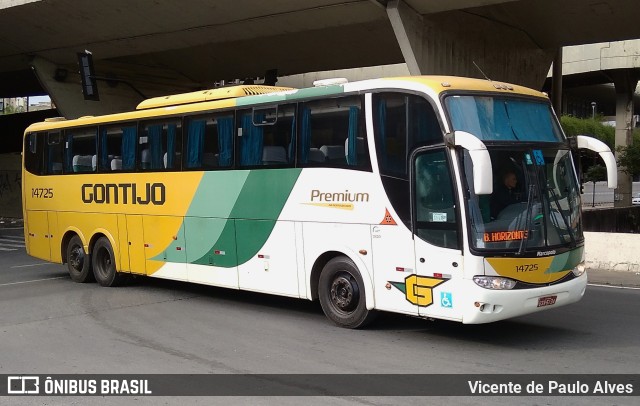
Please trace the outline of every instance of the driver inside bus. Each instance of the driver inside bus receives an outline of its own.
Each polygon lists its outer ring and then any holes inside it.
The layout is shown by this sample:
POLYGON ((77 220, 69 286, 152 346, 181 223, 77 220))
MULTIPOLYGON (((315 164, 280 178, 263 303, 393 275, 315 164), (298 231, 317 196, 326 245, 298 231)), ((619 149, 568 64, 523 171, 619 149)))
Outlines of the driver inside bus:
POLYGON ((517 176, 513 170, 509 169, 503 173, 502 180, 497 186, 491 197, 491 218, 496 219, 501 211, 508 206, 515 203, 519 203, 521 200, 521 194, 517 188, 518 184, 517 176))

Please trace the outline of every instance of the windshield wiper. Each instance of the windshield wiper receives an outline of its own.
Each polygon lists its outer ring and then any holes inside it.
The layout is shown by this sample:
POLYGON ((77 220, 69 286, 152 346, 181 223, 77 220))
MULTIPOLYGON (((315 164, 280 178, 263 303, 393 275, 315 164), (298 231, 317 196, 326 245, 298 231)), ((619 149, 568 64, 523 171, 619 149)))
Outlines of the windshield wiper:
POLYGON ((530 228, 532 213, 533 197, 535 189, 535 185, 530 182, 530 176, 525 168, 526 181, 529 185, 528 193, 527 198, 527 206, 526 213, 525 227, 527 234, 526 238, 522 238, 520 241, 520 246, 517 255, 520 256, 522 255, 526 247, 526 241, 529 237, 531 226, 530 228))
MULTIPOLYGON (((520 239, 520 245, 517 254, 520 257, 523 253, 527 246, 527 242, 531 229, 532 214, 533 198, 535 191, 535 183, 531 181, 531 176, 523 157, 522 166, 518 165, 522 171, 525 176, 525 181, 528 186, 526 215, 525 222, 525 229, 528 237, 520 239)), ((512 162, 517 165, 514 159, 512 158, 512 162)))
POLYGON ((567 219, 563 213, 562 209, 560 205, 559 200, 553 188, 547 185, 547 189, 550 193, 557 208, 558 212, 562 218, 565 225, 569 234, 571 241, 571 248, 574 248, 576 245, 576 240, 572 230, 567 219))

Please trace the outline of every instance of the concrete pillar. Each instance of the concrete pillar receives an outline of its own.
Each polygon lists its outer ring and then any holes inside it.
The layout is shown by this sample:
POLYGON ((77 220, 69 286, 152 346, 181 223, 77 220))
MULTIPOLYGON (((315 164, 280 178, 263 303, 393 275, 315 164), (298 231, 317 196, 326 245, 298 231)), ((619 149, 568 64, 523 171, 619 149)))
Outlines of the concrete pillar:
POLYGON ((62 68, 45 59, 35 56, 30 63, 38 79, 51 98, 59 112, 65 117, 69 119, 90 115, 98 115, 133 110, 142 99, 139 95, 125 86, 110 87, 106 82, 98 82, 100 101, 86 101, 83 96, 80 77, 77 66, 73 68, 66 67, 62 68))
POLYGON ((422 16, 401 0, 393 0, 388 2, 386 10, 400 48, 408 68, 411 75, 422 75, 419 63, 422 57, 423 20, 422 16))
POLYGON ((552 83, 552 104, 557 116, 561 116, 562 112, 562 81, 563 75, 562 71, 563 55, 563 50, 561 46, 557 51, 553 62, 552 83))
MULTIPOLYGON (((619 154, 617 150, 618 146, 628 146, 633 144, 633 96, 640 75, 636 70, 630 69, 621 69, 609 72, 614 82, 616 94, 616 116, 615 145, 616 149, 615 154, 617 159, 619 154)), ((618 168, 618 185, 614 195, 614 207, 625 207, 631 205, 632 183, 632 179, 631 175, 624 172, 624 168, 618 168)))
POLYGON ((434 75, 447 75, 482 78, 488 77, 492 80, 514 83, 541 90, 557 50, 543 49, 537 44, 523 31, 513 26, 497 23, 483 17, 462 11, 450 11, 433 14, 421 15, 411 8, 402 0, 392 0, 387 3, 387 13, 403 56, 411 74, 434 75))

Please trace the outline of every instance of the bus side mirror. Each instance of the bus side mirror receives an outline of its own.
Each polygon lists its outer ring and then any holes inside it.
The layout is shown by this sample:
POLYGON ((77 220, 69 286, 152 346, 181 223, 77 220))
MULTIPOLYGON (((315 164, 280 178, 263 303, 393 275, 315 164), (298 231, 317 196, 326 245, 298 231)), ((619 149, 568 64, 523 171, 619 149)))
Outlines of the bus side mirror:
POLYGON ((617 166, 615 156, 605 143, 595 138, 582 135, 576 136, 577 142, 577 147, 580 149, 588 149, 598 153, 605 163, 607 170, 607 176, 608 188, 613 189, 617 188, 617 166))
POLYGON ((491 159, 488 151, 485 145, 480 139, 469 133, 464 131, 455 131, 452 140, 453 145, 463 148, 468 151, 473 164, 473 172, 474 192, 478 195, 487 195, 493 193, 493 173, 491 159))

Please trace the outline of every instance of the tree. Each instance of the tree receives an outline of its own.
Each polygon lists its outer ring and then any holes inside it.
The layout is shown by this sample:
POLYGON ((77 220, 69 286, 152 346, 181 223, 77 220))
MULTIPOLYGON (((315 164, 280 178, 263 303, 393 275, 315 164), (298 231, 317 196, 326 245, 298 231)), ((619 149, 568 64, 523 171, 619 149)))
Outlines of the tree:
POLYGON ((640 174, 640 143, 634 142, 633 144, 626 146, 618 146, 617 150, 618 154, 618 158, 617 162, 619 167, 621 167, 624 172, 631 175, 635 177, 640 174))
POLYGON ((584 174, 584 178, 585 182, 593 182, 593 186, 592 207, 596 206, 595 205, 595 186, 596 182, 606 180, 607 176, 607 169, 603 165, 597 164, 590 166, 584 174))

